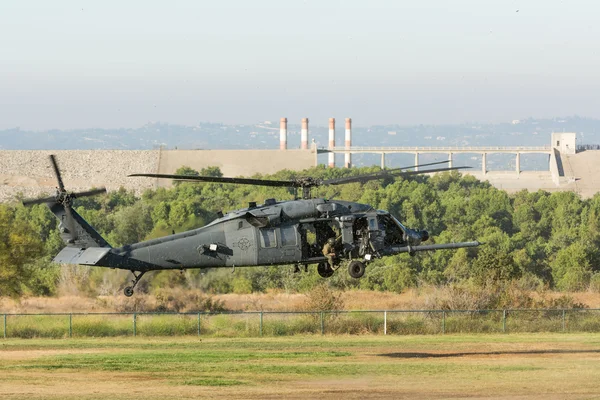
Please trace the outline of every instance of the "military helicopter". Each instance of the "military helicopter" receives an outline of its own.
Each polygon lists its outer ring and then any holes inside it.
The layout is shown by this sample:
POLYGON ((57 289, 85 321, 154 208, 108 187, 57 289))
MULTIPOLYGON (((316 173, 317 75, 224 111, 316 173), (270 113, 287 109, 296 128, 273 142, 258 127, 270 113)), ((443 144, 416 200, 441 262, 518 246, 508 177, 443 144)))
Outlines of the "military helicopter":
MULTIPOLYGON (((307 177, 288 180, 266 180, 262 179, 140 173, 131 175, 188 182, 216 182, 294 188, 296 195, 294 200, 278 201, 269 198, 261 206, 252 201, 246 208, 219 215, 217 219, 202 227, 192 230, 113 249, 72 207, 73 199, 105 193, 105 188, 76 193, 66 192, 55 156, 51 155, 50 160, 58 182, 56 196, 23 201, 23 205, 46 204, 58 219, 61 237, 67 246, 52 260, 57 263, 74 264, 130 270, 133 275, 132 285, 124 289, 125 296, 132 297, 135 287, 146 272, 161 270, 183 270, 191 268, 209 268, 276 265, 296 265, 296 270, 316 263, 319 275, 325 278, 330 277, 342 266, 346 264, 351 278, 362 278, 366 266, 375 259, 404 252, 413 255, 420 251, 474 247, 480 245, 478 241, 421 245, 430 238, 427 231, 407 228, 387 211, 376 210, 370 205, 346 201, 311 197, 311 190, 316 187, 415 175, 454 170, 469 167, 447 167, 424 170, 407 170, 416 166, 394 169, 363 175, 324 180, 307 177), (323 252, 324 244, 331 241, 336 238, 335 258, 328 258, 323 252)), ((417 166, 421 167, 447 163, 442 161, 417 166)))

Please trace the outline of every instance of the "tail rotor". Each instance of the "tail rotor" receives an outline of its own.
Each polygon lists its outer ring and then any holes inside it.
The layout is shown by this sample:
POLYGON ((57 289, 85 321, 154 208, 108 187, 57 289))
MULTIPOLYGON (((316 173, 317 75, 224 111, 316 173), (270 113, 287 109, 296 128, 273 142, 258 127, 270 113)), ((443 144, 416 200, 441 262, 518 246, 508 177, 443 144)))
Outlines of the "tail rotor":
POLYGON ((57 190, 55 196, 36 199, 30 199, 22 201, 23 206, 29 206, 39 204, 47 204, 51 206, 55 204, 59 204, 63 206, 65 214, 64 222, 69 235, 69 242, 73 243, 78 239, 78 234, 75 226, 75 222, 73 214, 72 205, 73 200, 77 198, 87 197, 107 193, 106 188, 93 189, 81 192, 69 192, 65 189, 62 177, 55 155, 50 155, 50 161, 56 176, 58 184, 57 190))

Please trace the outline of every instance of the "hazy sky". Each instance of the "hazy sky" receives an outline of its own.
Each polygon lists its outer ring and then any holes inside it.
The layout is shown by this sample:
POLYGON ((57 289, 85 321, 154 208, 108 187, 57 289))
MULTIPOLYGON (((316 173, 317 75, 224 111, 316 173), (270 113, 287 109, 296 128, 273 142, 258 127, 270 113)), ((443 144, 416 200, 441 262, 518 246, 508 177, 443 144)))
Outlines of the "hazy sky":
POLYGON ((328 1, 324 0, 102 1, 27 1, 7 0, 0 2, 0 129, 19 126, 23 129, 138 127, 152 120, 190 125, 203 121, 245 123, 287 117, 292 123, 307 115, 313 124, 325 125, 328 117, 352 117, 357 125, 480 122, 496 122, 528 117, 579 115, 600 118, 600 2, 593 0, 412 0, 328 1))

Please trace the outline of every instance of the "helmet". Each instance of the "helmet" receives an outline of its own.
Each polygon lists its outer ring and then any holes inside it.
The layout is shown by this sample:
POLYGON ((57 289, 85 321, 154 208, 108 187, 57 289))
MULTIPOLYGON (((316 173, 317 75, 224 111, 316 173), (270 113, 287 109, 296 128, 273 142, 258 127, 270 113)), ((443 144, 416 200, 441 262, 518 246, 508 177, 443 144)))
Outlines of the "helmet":
POLYGON ((330 245, 334 245, 335 244, 335 240, 333 237, 328 239, 328 242, 330 245))

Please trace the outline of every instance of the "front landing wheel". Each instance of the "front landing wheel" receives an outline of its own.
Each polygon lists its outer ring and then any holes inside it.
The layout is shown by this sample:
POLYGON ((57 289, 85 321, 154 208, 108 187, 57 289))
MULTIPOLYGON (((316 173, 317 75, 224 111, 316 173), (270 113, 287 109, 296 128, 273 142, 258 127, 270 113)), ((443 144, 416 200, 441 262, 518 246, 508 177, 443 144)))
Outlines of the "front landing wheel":
POLYGON ((124 291, 125 296, 130 297, 133 295, 134 291, 133 287, 129 286, 125 288, 124 291))
POLYGON ((333 268, 330 266, 328 262, 320 262, 317 267, 317 271, 320 276, 324 278, 328 278, 332 276, 334 272, 333 268))
POLYGON ((359 261, 351 261, 348 267, 348 271, 350 276, 357 279, 362 277, 364 275, 365 271, 365 265, 363 262, 359 261))

